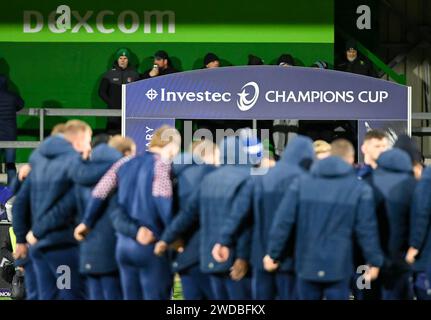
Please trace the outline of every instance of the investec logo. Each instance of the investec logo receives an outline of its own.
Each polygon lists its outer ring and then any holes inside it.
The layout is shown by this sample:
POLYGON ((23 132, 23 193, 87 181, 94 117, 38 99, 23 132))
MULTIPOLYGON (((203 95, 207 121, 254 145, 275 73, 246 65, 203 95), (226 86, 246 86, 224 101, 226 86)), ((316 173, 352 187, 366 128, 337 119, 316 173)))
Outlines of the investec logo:
POLYGON ((157 10, 139 12, 132 10, 125 10, 120 12, 116 12, 111 10, 103 10, 96 12, 90 10, 83 12, 72 10, 69 6, 62 5, 58 9, 51 12, 45 17, 40 11, 32 10, 27 10, 23 12, 23 33, 38 33, 47 25, 49 31, 53 33, 63 33, 67 31, 72 33, 76 33, 82 30, 88 33, 93 33, 98 32, 104 34, 108 34, 113 33, 117 29, 121 32, 127 34, 132 34, 138 32, 142 32, 146 34, 154 33, 152 27, 152 21, 155 21, 155 33, 162 34, 167 28, 167 33, 175 34, 175 12, 170 10, 161 11, 157 10))
POLYGON ((9 297, 11 296, 11 292, 8 290, 4 290, 0 289, 0 297, 9 297))
MULTIPOLYGON (((158 96, 161 102, 181 102, 185 101, 190 102, 231 102, 232 98, 231 92, 219 92, 203 91, 199 92, 189 91, 169 91, 162 87, 159 94, 155 89, 151 88, 145 94, 147 98, 151 101, 155 100, 158 96)), ((255 105, 259 97, 259 85, 255 82, 248 82, 241 88, 241 92, 236 94, 238 97, 236 101, 237 107, 242 111, 248 111, 255 105)))

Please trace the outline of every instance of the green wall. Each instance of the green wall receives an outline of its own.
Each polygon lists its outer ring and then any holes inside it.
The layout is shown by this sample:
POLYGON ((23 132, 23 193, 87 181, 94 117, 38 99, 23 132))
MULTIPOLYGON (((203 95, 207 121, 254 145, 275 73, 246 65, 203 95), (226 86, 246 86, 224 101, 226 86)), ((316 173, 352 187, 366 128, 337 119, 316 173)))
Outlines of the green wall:
MULTIPOLYGON (((98 35, 80 32, 75 35, 65 32, 62 42, 56 42, 60 35, 50 33, 47 29, 30 37, 22 34, 22 10, 39 10, 45 15, 61 3, 50 1, 17 1, 7 6, 9 15, 0 9, 0 73, 8 75, 11 89, 20 93, 26 103, 26 107, 81 108, 105 108, 97 93, 99 83, 104 72, 112 66, 114 52, 121 47, 128 47, 132 53, 131 63, 143 71, 151 66, 153 53, 160 49, 166 50, 172 58, 174 66, 180 70, 198 69, 202 66, 203 56, 208 52, 215 52, 221 59, 222 65, 245 65, 249 53, 262 57, 266 64, 273 64, 281 53, 291 53, 300 65, 308 66, 319 59, 333 63, 333 0, 316 1, 269 0, 252 7, 249 1, 219 1, 211 5, 201 1, 128 1, 125 5, 117 1, 96 1, 92 2, 70 1, 62 2, 83 13, 87 10, 97 11, 108 9, 118 12, 129 9, 141 12, 145 9, 169 9, 176 12, 176 34, 151 34, 152 38, 138 32, 133 35, 98 35)), ((38 140, 39 121, 38 117, 18 116, 20 133, 19 140, 38 140)), ((107 120, 102 118, 83 117, 95 129, 103 129, 107 120)), ((65 118, 49 117, 46 126, 48 130, 56 123, 63 122, 65 118)), ((19 150, 18 162, 25 161, 31 150, 19 150)))

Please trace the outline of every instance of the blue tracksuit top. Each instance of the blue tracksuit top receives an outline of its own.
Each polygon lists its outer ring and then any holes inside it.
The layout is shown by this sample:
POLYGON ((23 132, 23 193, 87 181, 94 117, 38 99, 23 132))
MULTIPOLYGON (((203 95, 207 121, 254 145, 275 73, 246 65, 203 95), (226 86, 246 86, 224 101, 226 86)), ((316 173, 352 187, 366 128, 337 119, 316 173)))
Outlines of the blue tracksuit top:
POLYGON ((378 166, 372 175, 372 185, 375 190, 376 211, 377 215, 381 247, 385 255, 384 269, 391 272, 401 271, 410 269, 405 260, 405 256, 408 246, 410 211, 416 181, 412 173, 412 164, 408 155, 405 151, 395 148, 381 154, 377 161, 378 166))
MULTIPOLYGON (((217 168, 210 165, 191 163, 193 164, 176 164, 173 166, 174 178, 174 188, 175 192, 174 201, 174 211, 177 213, 185 209, 193 193, 199 186, 203 178, 209 173, 215 170, 217 168)), ((173 258, 172 265, 174 271, 179 272, 199 263, 200 230, 198 225, 196 225, 181 237, 185 243, 183 252, 175 254, 173 258)))
POLYGON ((146 152, 145 154, 135 157, 123 165, 118 171, 118 188, 117 195, 120 209, 116 211, 116 217, 113 222, 116 230, 119 231, 120 237, 123 236, 135 238, 139 226, 144 226, 150 229, 154 234, 157 239, 159 239, 164 229, 170 222, 173 216, 172 207, 172 188, 171 165, 159 160, 159 156, 150 152, 146 152), (124 227, 133 232, 124 232, 124 227))
POLYGON ((172 242, 183 235, 188 231, 200 224, 200 263, 201 271, 208 273, 223 273, 228 272, 233 263, 236 258, 241 258, 249 261, 251 247, 250 246, 251 236, 250 229, 246 228, 239 233, 236 243, 236 247, 232 249, 232 253, 227 261, 223 263, 219 263, 214 260, 211 253, 213 247, 217 242, 220 230, 225 223, 227 218, 237 210, 246 206, 249 201, 251 195, 239 192, 249 179, 251 167, 248 165, 239 165, 241 157, 243 156, 238 137, 229 137, 224 140, 224 145, 222 145, 222 163, 230 163, 206 175, 197 189, 190 198, 187 207, 178 214, 163 234, 162 239, 168 243, 172 242), (226 150, 227 144, 231 147, 226 150))
POLYGON ((423 172, 421 179, 417 184, 414 194, 410 227, 409 245, 419 250, 419 253, 413 266, 413 269, 418 272, 424 272, 429 270, 431 266, 431 167, 426 167, 423 172))
MULTIPOLYGON (((252 211, 247 208, 241 211, 237 211, 238 215, 233 215, 229 217, 221 231, 220 238, 220 243, 231 247, 235 239, 235 233, 241 228, 244 223, 252 223, 252 241, 251 262, 253 267, 261 271, 264 270, 263 265, 263 258, 266 253, 266 245, 268 242, 269 233, 274 219, 274 215, 287 189, 294 179, 307 171, 303 168, 312 161, 314 157, 314 152, 311 139, 302 136, 298 136, 289 143, 284 151, 282 157, 275 167, 269 170, 267 174, 250 178, 248 182, 244 187, 249 190, 243 192, 252 196, 252 211), (249 220, 252 212, 252 221, 249 220)), ((293 271, 293 241, 290 241, 283 255, 281 262, 280 270, 285 271, 293 271)))
POLYGON ((18 243, 25 243, 25 235, 31 229, 38 240, 38 248, 67 244, 77 244, 72 234, 76 223, 75 193, 74 193, 71 166, 80 156, 73 148, 71 144, 61 136, 53 136, 46 139, 40 146, 37 153, 37 163, 32 163, 32 171, 26 179, 17 195, 13 210, 14 214, 14 220, 13 224, 18 243))
MULTIPOLYGON (((97 274, 109 273, 117 270, 117 266, 114 253, 115 253, 116 236, 111 221, 108 206, 95 222, 91 231, 85 239, 80 245, 80 273, 97 274)), ((120 152, 106 144, 101 144, 93 149, 90 160, 86 161, 80 159, 73 165, 75 187, 77 203, 78 214, 82 220, 85 210, 91 197, 91 191, 100 179, 114 163, 123 156, 120 152)))
POLYGON ((353 271, 353 239, 357 239, 368 263, 375 266, 381 266, 383 262, 383 255, 380 247, 371 186, 357 179, 354 168, 338 157, 331 156, 313 164, 310 175, 303 175, 299 177, 291 184, 278 209, 270 233, 268 252, 273 259, 279 260, 291 235, 295 228, 295 271, 297 276, 305 280, 323 282, 344 280, 350 278, 353 271))

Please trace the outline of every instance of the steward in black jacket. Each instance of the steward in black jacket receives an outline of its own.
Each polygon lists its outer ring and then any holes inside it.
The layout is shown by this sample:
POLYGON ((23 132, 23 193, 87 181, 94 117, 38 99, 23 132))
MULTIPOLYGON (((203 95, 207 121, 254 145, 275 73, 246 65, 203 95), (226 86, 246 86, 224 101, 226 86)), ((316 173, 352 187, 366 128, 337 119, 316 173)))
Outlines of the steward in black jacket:
MULTIPOLYGON (((130 83, 139 80, 139 74, 134 67, 129 65, 130 52, 126 49, 119 49, 115 55, 115 61, 112 69, 106 72, 101 81, 99 89, 99 95, 101 98, 107 105, 109 109, 121 109, 122 95, 122 85, 130 83)), ((121 132, 121 117, 116 117, 114 118, 108 118, 107 132, 111 134, 116 134, 121 132)))

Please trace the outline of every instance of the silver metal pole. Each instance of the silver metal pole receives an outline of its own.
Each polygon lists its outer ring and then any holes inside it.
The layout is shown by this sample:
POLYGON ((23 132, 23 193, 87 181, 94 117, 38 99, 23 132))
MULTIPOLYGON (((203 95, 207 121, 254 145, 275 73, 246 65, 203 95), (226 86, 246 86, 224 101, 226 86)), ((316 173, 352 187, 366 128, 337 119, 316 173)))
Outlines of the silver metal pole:
POLYGON ((40 109, 39 111, 40 129, 39 127, 40 135, 40 141, 43 141, 44 137, 44 121, 45 113, 45 109, 40 109))

